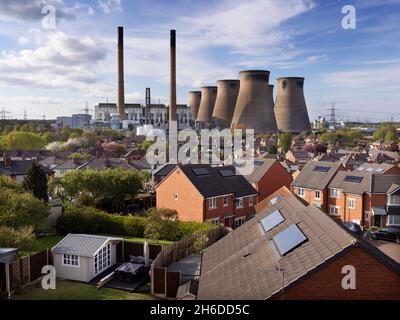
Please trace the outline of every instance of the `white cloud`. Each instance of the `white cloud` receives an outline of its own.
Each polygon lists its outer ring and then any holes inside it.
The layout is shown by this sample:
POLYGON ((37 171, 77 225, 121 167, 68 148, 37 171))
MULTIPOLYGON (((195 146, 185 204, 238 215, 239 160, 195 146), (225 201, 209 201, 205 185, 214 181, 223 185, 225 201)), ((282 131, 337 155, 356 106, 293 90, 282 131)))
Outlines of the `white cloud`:
POLYGON ((30 39, 28 37, 22 36, 18 38, 18 43, 21 45, 25 45, 29 43, 30 41, 30 39))
POLYGON ((108 14, 114 12, 120 12, 122 11, 121 0, 99 0, 98 3, 99 8, 101 9, 103 13, 108 14))

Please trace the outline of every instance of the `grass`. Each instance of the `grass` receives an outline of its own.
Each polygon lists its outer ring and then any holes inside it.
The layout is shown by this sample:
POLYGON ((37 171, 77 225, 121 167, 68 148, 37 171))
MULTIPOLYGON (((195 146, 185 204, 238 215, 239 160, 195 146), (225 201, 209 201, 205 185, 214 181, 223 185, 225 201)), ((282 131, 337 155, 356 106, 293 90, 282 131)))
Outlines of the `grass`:
MULTIPOLYGON (((19 252, 19 256, 21 256, 32 255, 36 253, 47 249, 51 249, 53 247, 65 237, 61 235, 52 235, 50 236, 42 237, 37 239, 36 242, 36 246, 35 250, 31 251, 21 251, 19 252)), ((122 238, 127 241, 137 242, 141 242, 143 243, 145 239, 143 238, 131 237, 115 235, 105 234, 99 234, 101 235, 113 237, 118 237, 122 238)), ((173 242, 164 240, 161 240, 157 242, 159 244, 170 244, 173 242)), ((156 242, 149 241, 151 242, 149 243, 156 243, 156 242)))
POLYGON ((64 280, 57 280, 55 290, 46 290, 42 289, 40 282, 33 287, 23 289, 21 292, 17 293, 12 296, 12 300, 151 300, 156 298, 148 293, 132 293, 120 290, 117 290, 109 288, 104 288, 97 289, 95 285, 91 285, 83 283, 64 280))

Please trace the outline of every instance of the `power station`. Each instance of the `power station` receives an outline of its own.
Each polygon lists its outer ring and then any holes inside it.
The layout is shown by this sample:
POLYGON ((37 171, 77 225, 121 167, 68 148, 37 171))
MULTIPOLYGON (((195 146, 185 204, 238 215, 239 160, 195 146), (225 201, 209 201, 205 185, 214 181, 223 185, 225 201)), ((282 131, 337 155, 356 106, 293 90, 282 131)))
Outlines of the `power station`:
POLYGON ((196 120, 197 116, 200 104, 201 98, 201 91, 189 91, 188 105, 189 105, 192 117, 196 120))
POLYGON ((240 84, 240 80, 217 80, 217 94, 214 108, 212 116, 213 126, 220 129, 230 128, 231 123, 239 91, 240 84))
POLYGON ((217 93, 217 86, 202 86, 201 89, 201 99, 199 109, 196 120, 199 124, 200 128, 212 128, 212 117, 216 99, 217 93))

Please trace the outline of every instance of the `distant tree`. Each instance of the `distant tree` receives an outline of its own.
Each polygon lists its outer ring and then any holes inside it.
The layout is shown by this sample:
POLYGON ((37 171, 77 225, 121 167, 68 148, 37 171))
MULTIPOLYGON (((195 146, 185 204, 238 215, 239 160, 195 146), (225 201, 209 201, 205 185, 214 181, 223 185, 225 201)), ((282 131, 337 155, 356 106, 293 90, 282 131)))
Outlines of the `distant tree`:
POLYGON ((292 135, 288 133, 282 133, 280 135, 279 133, 278 143, 278 147, 283 151, 281 152, 286 153, 290 148, 292 140, 292 135))
POLYGON ((12 190, 19 193, 23 192, 23 189, 21 185, 19 184, 14 180, 6 176, 1 176, 0 174, 0 191, 1 193, 1 189, 5 189, 12 190))
POLYGON ((373 136, 375 140, 388 141, 395 141, 397 138, 397 132, 396 128, 393 124, 387 123, 385 124, 383 124, 377 128, 373 136), (394 138, 389 140, 387 138, 394 138))
POLYGON ((145 238, 157 241, 161 239, 178 239, 180 231, 179 227, 179 223, 177 218, 177 214, 176 210, 169 209, 165 208, 150 208, 146 213, 147 219, 144 234, 145 238))
POLYGON ((384 141, 396 141, 397 139, 396 134, 392 131, 388 131, 385 136, 384 141))
POLYGON ((11 150, 15 149, 22 150, 27 150, 42 149, 46 145, 46 141, 40 135, 28 132, 20 132, 14 131, 7 134, 3 139, 3 143, 5 148, 11 150))
POLYGON ((119 157, 120 156, 124 154, 126 154, 127 151, 124 145, 118 143, 114 141, 110 142, 106 142, 102 143, 101 148, 102 146, 103 150, 111 154, 113 154, 119 157))
POLYGON ((37 164, 35 160, 33 162, 27 173, 27 174, 23 181, 22 185, 25 190, 32 193, 35 197, 45 202, 48 202, 48 181, 47 176, 39 164, 37 164))
POLYGON ((335 145, 338 139, 337 135, 333 132, 326 132, 322 134, 321 133, 320 140, 323 141, 325 143, 330 145, 333 146, 335 145))
POLYGON ((276 147, 275 146, 271 146, 268 151, 268 153, 273 154, 277 154, 278 151, 276 147))
POLYGON ((323 144, 316 144, 315 147, 315 152, 320 153, 326 153, 327 151, 327 147, 323 144))
POLYGON ((141 144, 140 143, 139 148, 142 150, 147 150, 154 142, 155 141, 146 140, 141 144))

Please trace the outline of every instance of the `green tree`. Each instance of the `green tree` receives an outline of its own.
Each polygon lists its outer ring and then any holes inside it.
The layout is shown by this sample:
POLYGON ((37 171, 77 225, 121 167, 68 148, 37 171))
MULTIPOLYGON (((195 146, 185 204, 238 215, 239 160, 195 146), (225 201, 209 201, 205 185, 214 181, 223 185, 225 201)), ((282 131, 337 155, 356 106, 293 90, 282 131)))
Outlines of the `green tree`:
POLYGON ((321 134, 320 138, 323 142, 332 146, 336 145, 336 143, 338 140, 338 136, 333 132, 326 132, 322 134, 321 134))
POLYGON ((37 229, 39 225, 42 225, 44 221, 49 214, 48 206, 43 202, 28 193, 16 193, 12 190, 3 189, 0 193, 0 225, 7 226, 13 228, 18 228, 26 226, 31 226, 37 229))
POLYGON ((42 149, 46 145, 46 141, 40 135, 28 132, 20 132, 14 131, 7 134, 3 139, 3 143, 5 148, 9 150, 17 149, 20 150, 25 150, 42 149))
POLYGON ((27 191, 32 193, 35 197, 45 202, 48 202, 48 181, 47 176, 39 164, 36 163, 34 160, 26 175, 22 184, 23 188, 27 191))
POLYGON ((152 240, 157 241, 161 239, 179 239, 180 237, 179 223, 177 217, 177 211, 175 210, 164 208, 150 208, 146 213, 147 220, 144 232, 145 238, 152 240))
POLYGON ((292 140, 292 135, 288 133, 283 133, 279 134, 278 147, 283 151, 281 152, 285 153, 290 149, 292 140))
POLYGON ((21 185, 16 182, 12 179, 6 176, 1 176, 0 174, 0 192, 4 189, 12 190, 19 193, 23 192, 23 189, 21 185))
POLYGON ((397 139, 396 134, 392 131, 388 131, 385 136, 384 141, 396 141, 397 139))

